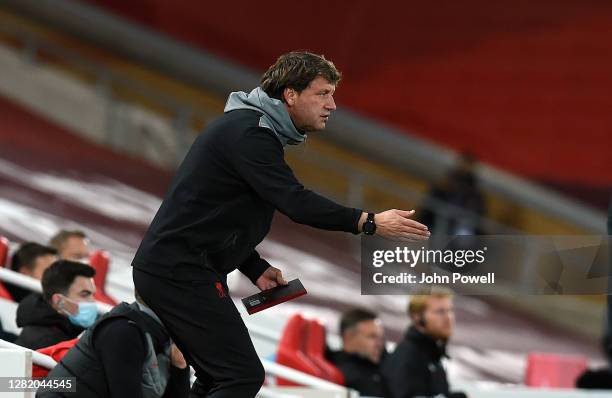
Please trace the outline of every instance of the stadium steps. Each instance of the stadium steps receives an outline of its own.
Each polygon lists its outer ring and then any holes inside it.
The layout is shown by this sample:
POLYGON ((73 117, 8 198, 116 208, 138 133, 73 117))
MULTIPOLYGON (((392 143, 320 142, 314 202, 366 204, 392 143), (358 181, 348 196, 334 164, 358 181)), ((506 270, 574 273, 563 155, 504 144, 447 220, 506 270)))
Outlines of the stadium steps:
MULTIPOLYGON (((191 123, 192 128, 197 131, 205 125, 210 116, 219 114, 223 106, 224 99, 186 85, 180 82, 139 65, 127 62, 116 56, 63 33, 16 15, 5 9, 0 9, 0 21, 18 25, 35 35, 42 37, 47 41, 69 49, 141 84, 154 88, 198 109, 191 123), (204 117, 198 115, 200 110, 206 110, 204 117)), ((404 187, 415 192, 425 193, 428 184, 406 173, 400 172, 382 164, 373 162, 364 157, 341 148, 318 137, 311 136, 305 149, 290 152, 289 160, 305 183, 339 199, 346 199, 349 195, 349 182, 343 172, 325 167, 317 162, 312 155, 320 153, 328 157, 348 163, 356 170, 383 177, 385 181, 383 185, 404 187)), ((583 229, 576 226, 492 194, 485 193, 491 218, 503 224, 534 234, 555 232, 565 234, 584 233, 583 229)), ((362 204, 374 209, 393 207, 408 208, 418 207, 419 200, 408 201, 380 189, 381 183, 374 186, 365 186, 362 204)), ((122 99, 136 102, 165 116, 172 117, 172 110, 162 109, 141 96, 116 88, 113 94, 122 99)), ((87 76, 68 65, 62 65, 53 59, 55 65, 81 79, 92 81, 93 76, 87 76)))

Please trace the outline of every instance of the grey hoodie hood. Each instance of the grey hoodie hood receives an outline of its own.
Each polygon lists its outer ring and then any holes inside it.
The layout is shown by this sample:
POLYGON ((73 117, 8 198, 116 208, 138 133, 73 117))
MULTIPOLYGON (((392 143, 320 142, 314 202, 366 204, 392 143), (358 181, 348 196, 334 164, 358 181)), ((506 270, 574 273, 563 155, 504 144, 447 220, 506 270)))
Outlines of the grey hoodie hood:
POLYGON ((263 113, 259 121, 259 126, 272 130, 280 140, 283 146, 288 145, 296 145, 302 142, 306 139, 306 135, 298 131, 293 123, 283 102, 276 99, 270 98, 259 86, 249 93, 241 92, 231 92, 224 108, 224 112, 242 109, 250 109, 263 113))

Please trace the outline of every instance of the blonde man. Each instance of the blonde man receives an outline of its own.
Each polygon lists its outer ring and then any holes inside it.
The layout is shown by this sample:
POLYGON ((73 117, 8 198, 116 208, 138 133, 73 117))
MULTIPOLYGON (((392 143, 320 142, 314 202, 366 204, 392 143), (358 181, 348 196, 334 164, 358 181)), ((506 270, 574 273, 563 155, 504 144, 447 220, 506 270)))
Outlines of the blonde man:
POLYGON ((441 360, 446 356, 446 345, 453 333, 454 321, 454 312, 452 294, 448 289, 434 288, 430 292, 411 296, 408 307, 408 314, 412 322, 402 341, 398 345, 395 350, 385 361, 382 368, 382 372, 388 388, 390 398, 437 397, 435 398, 449 397, 456 398, 465 397, 464 393, 450 393, 446 373, 441 360))

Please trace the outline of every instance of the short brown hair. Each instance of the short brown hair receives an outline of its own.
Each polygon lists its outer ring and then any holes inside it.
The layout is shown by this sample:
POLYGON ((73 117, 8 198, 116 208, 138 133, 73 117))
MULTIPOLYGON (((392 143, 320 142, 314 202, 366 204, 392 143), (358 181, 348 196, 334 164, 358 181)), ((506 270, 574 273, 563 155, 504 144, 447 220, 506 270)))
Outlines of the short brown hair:
POLYGON ((343 336, 346 331, 356 326, 363 321, 367 321, 377 319, 377 315, 371 311, 364 309, 360 308, 356 308, 348 311, 343 314, 340 321, 339 328, 340 336, 343 336))
POLYGON ((341 78, 341 74, 336 68, 334 64, 323 56, 304 51, 295 51, 281 55, 273 65, 269 67, 262 77, 260 85, 263 90, 267 93, 269 97, 283 100, 283 93, 286 88, 291 88, 299 92, 305 89, 316 77, 320 76, 324 78, 332 84, 337 85, 341 78))
POLYGON ((433 286, 431 289, 423 290, 416 293, 418 294, 411 295, 409 299, 408 311, 408 315, 412 318, 416 316, 422 316, 427 308, 427 301, 430 297, 439 298, 450 298, 454 295, 451 290, 446 288, 433 286))
POLYGON ((49 243, 52 247, 59 251, 61 251, 64 245, 70 237, 75 237, 85 239, 87 238, 86 234, 82 231, 78 230, 61 230, 54 235, 51 239, 49 243))
POLYGON ((67 294, 70 287, 78 276, 82 276, 88 278, 93 278, 96 272, 94 268, 88 265, 82 263, 65 260, 58 260, 44 271, 41 282, 43 295, 44 299, 50 304, 53 294, 58 293, 65 295, 67 294))
POLYGON ((38 244, 34 242, 27 242, 22 244, 14 254, 13 254, 11 262, 11 269, 19 273, 21 269, 25 268, 31 271, 34 269, 37 258, 48 255, 57 255, 57 251, 55 248, 38 244))

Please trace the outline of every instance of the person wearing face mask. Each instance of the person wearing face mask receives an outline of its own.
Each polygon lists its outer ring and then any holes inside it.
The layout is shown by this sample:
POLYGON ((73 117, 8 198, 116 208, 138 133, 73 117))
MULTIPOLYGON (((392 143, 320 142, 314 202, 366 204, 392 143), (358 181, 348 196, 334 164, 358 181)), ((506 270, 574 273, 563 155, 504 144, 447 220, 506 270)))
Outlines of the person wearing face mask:
POLYGON ((55 262, 44 271, 42 278, 43 294, 33 293, 26 297, 18 306, 16 322, 19 327, 23 328, 15 343, 34 350, 56 344, 62 341, 73 339, 94 323, 97 317, 97 307, 93 297, 96 289, 93 279, 95 272, 93 268, 82 263, 65 260, 60 260, 55 262))
POLYGON ((412 324, 406 333, 404 338, 397 346, 394 352, 387 357, 382 366, 382 373, 388 388, 388 398, 467 398, 463 392, 450 392, 446 371, 442 363, 442 359, 448 356, 446 352, 446 345, 452 334, 454 325, 454 312, 451 291, 441 288, 433 288, 431 292, 425 292, 411 296, 408 311, 412 324))
POLYGON ((136 301, 130 304, 122 302, 101 317, 89 328, 85 331, 76 344, 65 355, 48 375, 50 379, 74 377, 76 381, 76 392, 66 393, 47 391, 38 391, 36 398, 58 398, 62 397, 81 398, 105 397, 110 398, 188 398, 190 386, 189 378, 190 370, 182 354, 171 340, 170 336, 159 318, 136 293, 136 301))

